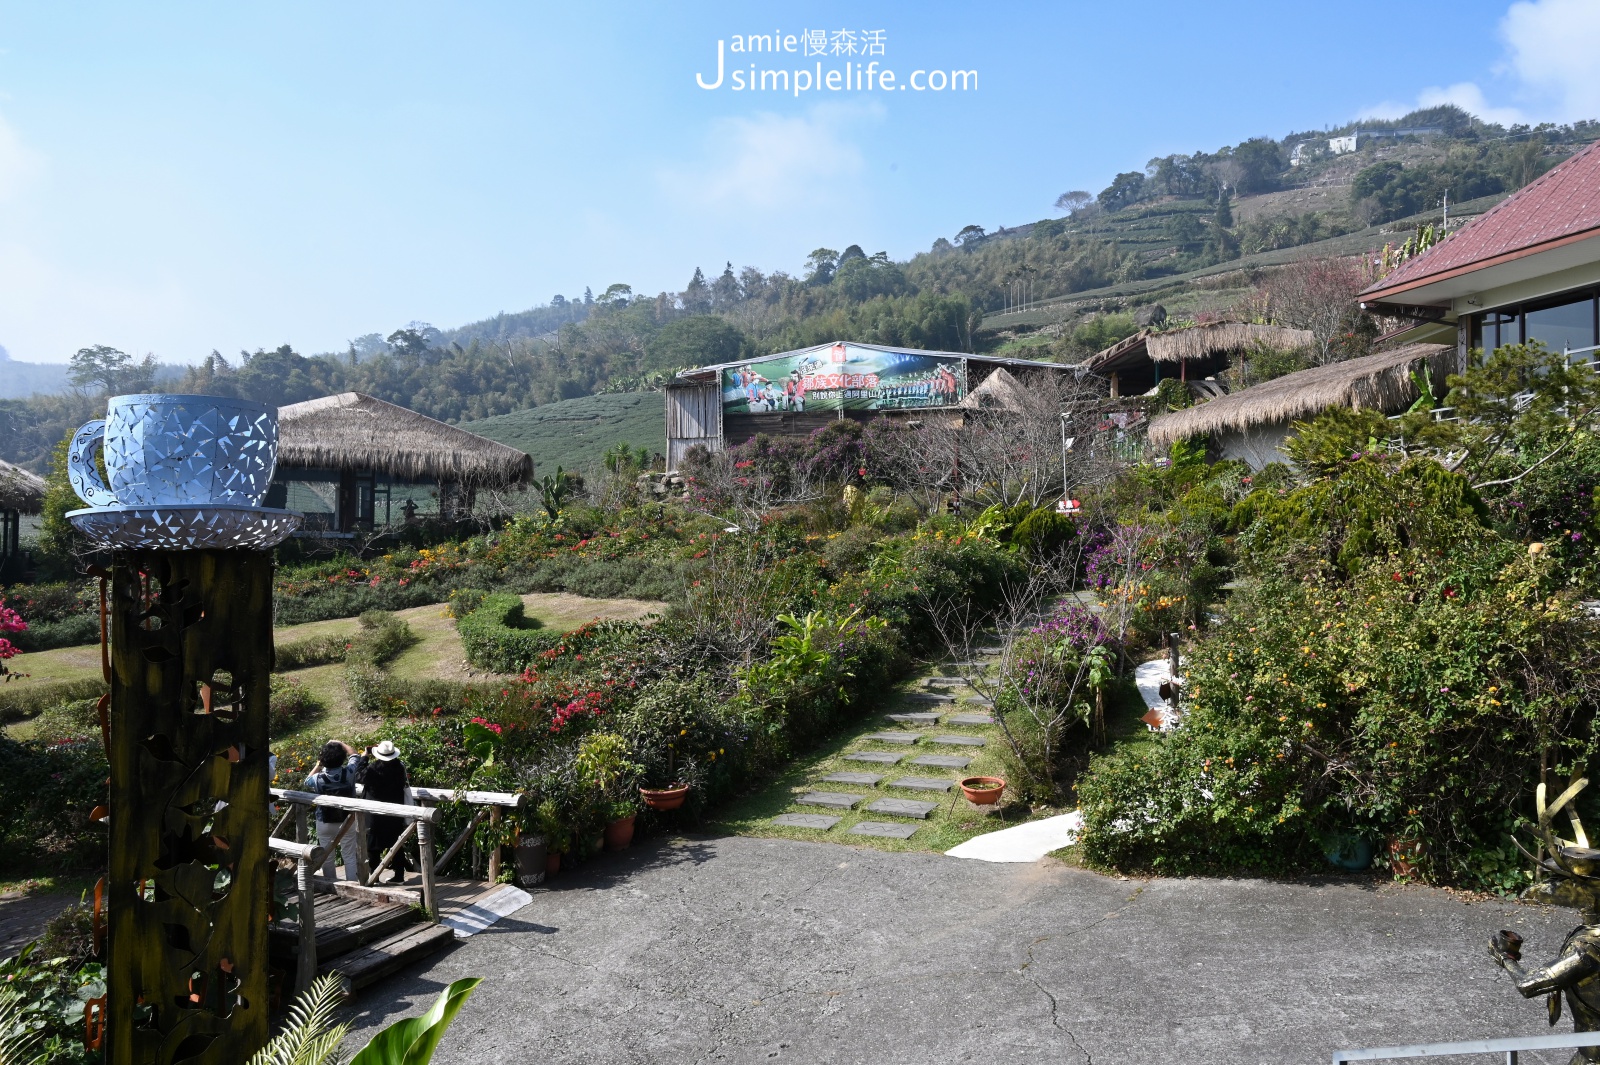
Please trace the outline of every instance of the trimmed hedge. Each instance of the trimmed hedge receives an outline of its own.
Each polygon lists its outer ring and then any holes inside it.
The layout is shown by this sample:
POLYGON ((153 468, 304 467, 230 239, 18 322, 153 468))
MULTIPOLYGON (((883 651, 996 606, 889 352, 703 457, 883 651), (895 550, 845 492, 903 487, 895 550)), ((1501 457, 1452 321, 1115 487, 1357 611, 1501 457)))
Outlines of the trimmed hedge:
POLYGON ((476 668, 499 673, 519 673, 530 665, 539 654, 563 643, 564 633, 543 630, 538 619, 525 617, 522 600, 516 595, 500 593, 485 597, 480 606, 457 622, 457 629, 469 662, 476 668))
POLYGON ((53 706, 82 699, 97 699, 109 689, 100 678, 87 678, 82 680, 50 682, 32 685, 22 680, 0 684, 0 722, 10 722, 30 718, 53 706))

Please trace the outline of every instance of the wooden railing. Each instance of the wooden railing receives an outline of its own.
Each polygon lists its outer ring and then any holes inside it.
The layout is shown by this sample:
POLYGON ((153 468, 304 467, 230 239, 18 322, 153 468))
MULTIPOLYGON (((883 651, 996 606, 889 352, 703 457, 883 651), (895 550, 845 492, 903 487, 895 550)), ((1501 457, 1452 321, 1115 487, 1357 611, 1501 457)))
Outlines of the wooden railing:
MULTIPOLYGON (((376 893, 376 880, 402 852, 409 839, 415 835, 419 854, 422 905, 430 921, 437 922, 436 875, 462 850, 486 816, 497 825, 505 808, 519 808, 524 798, 518 794, 418 787, 407 789, 411 803, 400 804, 325 795, 288 789, 270 788, 273 799, 289 805, 268 841, 274 853, 295 859, 299 943, 296 990, 305 990, 317 976, 314 901, 316 871, 332 853, 337 859, 340 843, 349 832, 355 831, 358 888, 376 893), (480 807, 464 830, 436 862, 434 836, 440 813, 436 803, 462 801, 480 807), (408 826, 375 867, 368 869, 366 818, 375 815, 406 819, 408 826), (325 845, 317 844, 309 829, 312 808, 339 810, 347 814, 333 839, 325 845), (292 823, 294 840, 277 838, 292 823)), ((489 880, 499 877, 499 853, 496 847, 490 855, 489 880)))

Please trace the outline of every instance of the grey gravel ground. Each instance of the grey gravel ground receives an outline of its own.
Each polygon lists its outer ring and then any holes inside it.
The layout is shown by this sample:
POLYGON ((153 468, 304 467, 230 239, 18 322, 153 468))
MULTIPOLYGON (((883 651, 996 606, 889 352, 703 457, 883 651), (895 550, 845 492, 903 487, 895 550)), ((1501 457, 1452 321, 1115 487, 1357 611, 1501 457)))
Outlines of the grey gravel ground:
POLYGON ((942 1062, 1229 1063, 1324 1063, 1339 1048, 1547 1032, 1542 1000, 1523 1001, 1485 954, 1486 939, 1498 927, 1520 930, 1529 959, 1551 958, 1576 915, 1521 905, 1464 901, 1441 891, 1346 881, 1288 884, 1248 880, 1118 880, 1047 861, 1025 867, 776 839, 731 837, 645 844, 595 861, 535 892, 533 904, 488 931, 361 994, 351 1047, 361 1046, 376 1026, 422 1011, 449 980, 474 974, 485 979, 438 1049, 436 1063, 942 1062))

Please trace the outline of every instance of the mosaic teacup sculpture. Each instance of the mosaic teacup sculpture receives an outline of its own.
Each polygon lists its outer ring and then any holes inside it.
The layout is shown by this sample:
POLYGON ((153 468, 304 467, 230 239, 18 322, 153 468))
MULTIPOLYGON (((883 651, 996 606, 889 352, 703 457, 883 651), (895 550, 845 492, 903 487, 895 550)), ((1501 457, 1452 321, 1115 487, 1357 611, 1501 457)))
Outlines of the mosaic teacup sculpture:
POLYGON ((74 490, 90 507, 69 512, 67 518, 97 546, 112 548, 198 549, 205 548, 267 548, 281 541, 300 525, 301 515, 260 506, 272 479, 279 447, 276 408, 227 398, 189 395, 136 394, 112 397, 105 419, 88 422, 78 430, 69 446, 68 476, 74 490), (102 447, 106 478, 102 479, 93 461, 97 447, 102 447))

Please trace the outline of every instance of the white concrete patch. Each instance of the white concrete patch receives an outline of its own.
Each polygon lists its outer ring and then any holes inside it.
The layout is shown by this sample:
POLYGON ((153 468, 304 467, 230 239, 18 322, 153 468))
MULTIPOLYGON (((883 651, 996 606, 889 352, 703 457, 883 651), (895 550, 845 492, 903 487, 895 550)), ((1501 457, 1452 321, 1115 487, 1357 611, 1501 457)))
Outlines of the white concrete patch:
POLYGON ((1165 657, 1141 663, 1135 667, 1134 674, 1136 685, 1148 708, 1154 709, 1164 707, 1165 703, 1159 692, 1160 686, 1171 679, 1170 663, 1165 657))
POLYGON ((457 939, 465 939, 490 927, 501 918, 510 915, 532 902, 532 896, 516 886, 508 884, 483 896, 459 912, 443 917, 440 923, 452 928, 457 939))
POLYGON ((1050 852, 1073 844, 1082 825, 1082 813, 1072 812, 977 836, 945 852, 948 856, 1000 863, 1023 863, 1036 861, 1050 852))
POLYGON ((1151 724, 1147 716, 1146 721, 1152 731, 1168 731, 1176 726, 1180 715, 1174 707, 1160 696, 1160 687, 1172 679, 1169 659, 1164 657, 1136 665, 1134 672, 1135 682, 1141 696, 1150 710, 1154 711, 1160 720, 1160 724, 1151 724))

